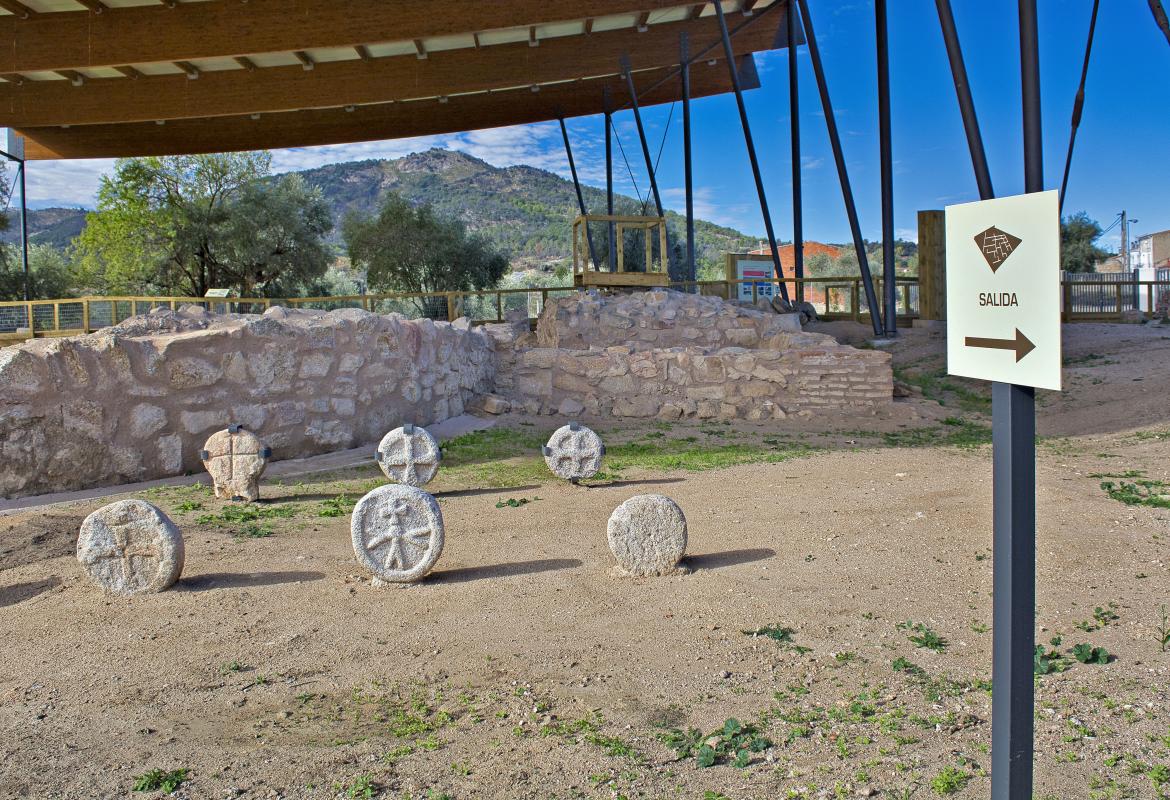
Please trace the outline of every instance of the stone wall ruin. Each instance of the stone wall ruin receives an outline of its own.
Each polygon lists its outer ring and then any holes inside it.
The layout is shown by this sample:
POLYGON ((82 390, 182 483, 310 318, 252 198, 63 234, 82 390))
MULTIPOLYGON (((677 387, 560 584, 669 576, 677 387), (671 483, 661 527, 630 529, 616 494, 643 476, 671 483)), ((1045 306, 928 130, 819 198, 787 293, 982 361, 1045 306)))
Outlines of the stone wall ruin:
POLYGON ((874 413, 892 402, 892 377, 888 354, 843 346, 830 336, 801 332, 795 316, 776 314, 709 297, 659 290, 621 295, 583 293, 548 301, 533 334, 526 320, 473 327, 464 319, 449 323, 377 315, 354 309, 329 312, 271 309, 262 315, 211 315, 197 307, 156 311, 88 336, 36 340, 0 349, 0 496, 11 497, 138 481, 200 471, 199 449, 211 433, 235 422, 260 435, 278 461, 376 443, 387 431, 407 422, 428 426, 474 407, 567 417, 777 419, 826 411, 874 413))

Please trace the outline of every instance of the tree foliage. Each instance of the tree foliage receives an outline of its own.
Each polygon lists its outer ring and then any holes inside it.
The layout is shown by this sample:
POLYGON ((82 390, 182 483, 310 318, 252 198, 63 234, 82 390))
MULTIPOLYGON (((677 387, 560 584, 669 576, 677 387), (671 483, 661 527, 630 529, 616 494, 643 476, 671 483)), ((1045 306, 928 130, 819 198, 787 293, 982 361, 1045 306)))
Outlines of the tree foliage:
POLYGON ((1096 246, 1095 242, 1103 232, 1099 224, 1088 216, 1086 212, 1082 211, 1062 219, 1061 225, 1061 268, 1069 272, 1085 273, 1094 271, 1095 265, 1110 255, 1107 251, 1096 246))
MULTIPOLYGON (((343 234, 352 264, 365 269, 370 290, 381 292, 439 292, 483 289, 495 286, 508 270, 508 261, 481 237, 469 234, 460 220, 439 217, 429 204, 415 206, 398 194, 388 193, 375 216, 350 213, 343 222, 343 234)), ((437 314, 439 309, 420 303, 420 309, 427 315, 437 314)))
POLYGON ((99 190, 97 211, 91 213, 76 246, 79 281, 92 291, 112 293, 156 293, 201 296, 210 288, 231 288, 246 296, 294 293, 299 286, 323 275, 331 259, 322 238, 332 227, 328 208, 317 191, 307 189, 299 176, 269 177, 271 157, 267 152, 119 159, 112 177, 103 177, 99 190))

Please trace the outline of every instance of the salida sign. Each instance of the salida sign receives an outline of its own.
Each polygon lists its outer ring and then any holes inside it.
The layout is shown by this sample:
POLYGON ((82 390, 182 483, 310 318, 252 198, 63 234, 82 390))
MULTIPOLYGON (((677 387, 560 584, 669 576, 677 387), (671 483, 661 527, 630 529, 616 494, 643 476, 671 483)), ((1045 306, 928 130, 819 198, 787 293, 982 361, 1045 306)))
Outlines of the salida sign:
POLYGON ((955 375, 1054 390, 1061 389, 1061 367, 1058 192, 1048 191, 946 207, 946 260, 948 339, 948 372, 955 375))

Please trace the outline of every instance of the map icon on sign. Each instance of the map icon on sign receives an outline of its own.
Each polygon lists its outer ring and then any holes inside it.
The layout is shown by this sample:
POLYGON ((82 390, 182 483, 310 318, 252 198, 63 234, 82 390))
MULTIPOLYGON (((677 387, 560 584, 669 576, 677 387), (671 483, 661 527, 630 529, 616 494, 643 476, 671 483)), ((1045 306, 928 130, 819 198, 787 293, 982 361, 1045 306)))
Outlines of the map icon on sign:
POLYGON ((994 273, 1016 249, 1022 240, 995 227, 991 227, 975 236, 974 239, 986 261, 994 273))

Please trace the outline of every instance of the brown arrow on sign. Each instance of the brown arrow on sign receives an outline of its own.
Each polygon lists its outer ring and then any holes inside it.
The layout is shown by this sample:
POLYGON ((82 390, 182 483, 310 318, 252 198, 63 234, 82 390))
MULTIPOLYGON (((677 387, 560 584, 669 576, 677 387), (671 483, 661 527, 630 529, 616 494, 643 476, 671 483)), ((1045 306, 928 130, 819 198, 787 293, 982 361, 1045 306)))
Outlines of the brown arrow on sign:
POLYGON ((996 349, 1015 351, 1017 362, 1034 350, 1035 346, 1017 327, 1014 339, 987 338, 981 337, 965 337, 965 345, 969 347, 996 349))

